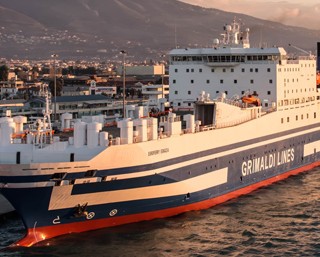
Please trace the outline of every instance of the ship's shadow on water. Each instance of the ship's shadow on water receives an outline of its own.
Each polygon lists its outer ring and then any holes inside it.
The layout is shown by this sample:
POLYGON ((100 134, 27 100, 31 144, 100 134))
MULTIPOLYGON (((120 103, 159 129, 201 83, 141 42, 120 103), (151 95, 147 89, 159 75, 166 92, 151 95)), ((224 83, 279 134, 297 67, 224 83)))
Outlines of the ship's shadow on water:
MULTIPOLYGON (((76 234, 70 234, 48 240, 30 248, 8 248, 0 250, 0 256, 33 256, 58 257, 62 256, 79 257, 104 256, 108 257, 127 256, 198 256, 300 256, 320 256, 320 201, 319 197, 320 181, 320 169, 318 168, 307 173, 292 177, 265 188, 260 189, 250 194, 206 210, 186 213, 175 217, 144 222, 76 234)), ((7 246, 23 236, 24 232, 23 224, 16 214, 0 221, 0 248, 7 246)))

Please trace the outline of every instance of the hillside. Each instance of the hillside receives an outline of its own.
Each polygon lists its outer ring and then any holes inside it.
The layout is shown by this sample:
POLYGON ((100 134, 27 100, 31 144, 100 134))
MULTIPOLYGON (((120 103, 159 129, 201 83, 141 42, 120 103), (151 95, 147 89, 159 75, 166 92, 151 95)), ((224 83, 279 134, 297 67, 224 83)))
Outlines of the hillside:
POLYGON ((278 45, 286 46, 291 43, 307 50, 315 51, 317 41, 320 37, 320 31, 314 31, 301 28, 285 26, 281 24, 257 19, 249 16, 230 13, 214 9, 207 9, 190 5, 174 0, 66 0, 45 1, 41 0, 0 0, 0 47, 1 57, 12 58, 47 58, 53 53, 58 53, 61 58, 101 58, 107 60, 118 59, 119 50, 124 49, 135 59, 155 59, 172 48, 177 44, 181 47, 204 46, 209 46, 214 38, 219 37, 223 25, 230 22, 235 16, 243 21, 246 27, 250 27, 251 35, 251 43, 257 46, 261 44, 265 46, 278 45))

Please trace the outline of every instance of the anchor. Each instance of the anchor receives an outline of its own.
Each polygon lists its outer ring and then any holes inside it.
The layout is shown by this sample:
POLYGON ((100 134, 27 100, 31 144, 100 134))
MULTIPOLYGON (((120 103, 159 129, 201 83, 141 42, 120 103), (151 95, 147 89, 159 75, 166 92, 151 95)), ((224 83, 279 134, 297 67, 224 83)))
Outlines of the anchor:
POLYGON ((85 216, 85 218, 88 214, 87 209, 86 211, 88 203, 81 205, 79 204, 76 206, 75 211, 73 215, 75 216, 73 217, 81 217, 85 216))

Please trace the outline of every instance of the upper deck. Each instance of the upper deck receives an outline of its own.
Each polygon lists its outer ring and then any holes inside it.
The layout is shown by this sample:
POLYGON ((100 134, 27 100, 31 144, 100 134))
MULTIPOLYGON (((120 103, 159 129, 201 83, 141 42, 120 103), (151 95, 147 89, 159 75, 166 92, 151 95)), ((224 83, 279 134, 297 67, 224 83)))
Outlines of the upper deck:
POLYGON ((303 99, 313 98, 318 95, 316 89, 316 57, 308 53, 306 56, 290 56, 283 47, 250 47, 249 40, 249 30, 241 31, 240 24, 234 21, 231 25, 225 26, 225 30, 222 36, 222 40, 215 39, 211 48, 181 49, 174 49, 169 53, 170 59, 169 74, 170 72, 170 94, 169 98, 175 110, 189 109, 193 109, 193 102, 197 99, 199 92, 204 91, 210 94, 211 98, 216 98, 224 92, 229 99, 235 96, 240 97, 247 93, 254 93, 258 95, 261 100, 263 108, 267 109, 277 107, 284 102, 289 102, 293 99, 302 98, 298 100, 303 103, 303 99))

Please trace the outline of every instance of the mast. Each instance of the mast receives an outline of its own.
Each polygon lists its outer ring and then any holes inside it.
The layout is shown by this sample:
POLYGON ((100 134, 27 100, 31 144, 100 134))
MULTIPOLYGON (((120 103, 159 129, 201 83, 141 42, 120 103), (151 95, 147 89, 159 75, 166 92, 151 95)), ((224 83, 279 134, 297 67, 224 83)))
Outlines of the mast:
POLYGON ((43 84, 40 91, 40 96, 45 98, 45 107, 42 112, 43 116, 43 118, 39 118, 36 122, 36 127, 37 131, 35 143, 42 147, 48 141, 45 139, 49 139, 49 143, 52 143, 52 128, 50 115, 52 114, 51 105, 51 94, 48 89, 48 84, 43 84))

